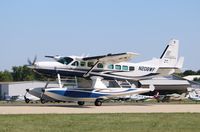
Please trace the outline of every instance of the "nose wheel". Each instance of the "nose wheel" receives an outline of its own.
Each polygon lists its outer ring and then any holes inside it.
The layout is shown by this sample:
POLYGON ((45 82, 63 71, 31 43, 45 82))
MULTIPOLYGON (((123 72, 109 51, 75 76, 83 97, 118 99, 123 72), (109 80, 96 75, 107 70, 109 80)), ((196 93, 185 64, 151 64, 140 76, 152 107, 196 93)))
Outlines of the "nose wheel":
POLYGON ((45 90, 46 89, 42 89, 41 98, 40 96, 40 101, 42 104, 46 103, 46 101, 43 97, 45 90))
POLYGON ((27 105, 30 101, 31 100, 25 97, 27 96, 24 96, 26 104, 27 102, 27 105))
POLYGON ((27 105, 30 101, 31 100, 26 97, 26 96, 29 91, 29 89, 26 89, 26 92, 24 96, 25 103, 27 103, 27 105))
POLYGON ((41 97, 40 101, 42 104, 46 103, 45 99, 42 99, 41 97))

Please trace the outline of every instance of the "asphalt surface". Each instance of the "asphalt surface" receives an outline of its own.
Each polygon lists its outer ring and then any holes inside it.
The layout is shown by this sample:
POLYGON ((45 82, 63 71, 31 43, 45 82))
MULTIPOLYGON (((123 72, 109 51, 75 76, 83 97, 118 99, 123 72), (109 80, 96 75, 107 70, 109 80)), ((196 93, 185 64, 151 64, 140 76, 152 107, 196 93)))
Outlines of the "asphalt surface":
POLYGON ((186 113, 200 113, 200 104, 144 104, 140 103, 142 104, 124 105, 110 105, 96 106, 90 105, 82 106, 78 106, 75 104, 69 104, 67 105, 59 104, 41 105, 43 104, 27 105, 26 104, 20 105, 12 105, 14 104, 6 105, 0 105, 0 114, 74 114, 93 113, 186 113))

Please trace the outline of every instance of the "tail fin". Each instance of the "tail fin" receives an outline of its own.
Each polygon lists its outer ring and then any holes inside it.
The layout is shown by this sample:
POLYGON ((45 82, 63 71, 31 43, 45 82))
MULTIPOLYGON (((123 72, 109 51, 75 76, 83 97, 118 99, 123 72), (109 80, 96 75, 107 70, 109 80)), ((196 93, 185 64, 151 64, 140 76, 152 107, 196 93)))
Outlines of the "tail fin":
POLYGON ((172 67, 171 66, 175 67, 177 63, 178 58, 179 46, 179 40, 172 39, 167 46, 162 54, 160 58, 163 66, 168 66, 172 67))

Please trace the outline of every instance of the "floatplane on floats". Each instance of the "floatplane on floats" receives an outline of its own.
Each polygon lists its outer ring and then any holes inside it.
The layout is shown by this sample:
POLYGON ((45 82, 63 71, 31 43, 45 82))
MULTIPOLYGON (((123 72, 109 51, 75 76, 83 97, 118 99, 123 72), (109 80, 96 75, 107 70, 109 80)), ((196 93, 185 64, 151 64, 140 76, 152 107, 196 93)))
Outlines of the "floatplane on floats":
POLYGON ((98 56, 85 57, 79 56, 69 56, 65 57, 59 56, 44 56, 56 60, 54 61, 42 61, 36 62, 36 57, 33 62, 28 59, 29 65, 28 66, 36 72, 43 75, 50 77, 54 77, 58 74, 63 77, 75 76, 78 77, 89 78, 93 76, 98 76, 102 77, 106 80, 132 80, 137 81, 143 79, 147 79, 152 78, 156 76, 164 76, 169 75, 181 69, 183 64, 184 58, 182 57, 178 58, 179 46, 179 40, 172 39, 169 43, 159 59, 154 57, 152 60, 136 63, 126 62, 133 58, 139 55, 136 53, 130 52, 114 54, 110 54, 98 56))

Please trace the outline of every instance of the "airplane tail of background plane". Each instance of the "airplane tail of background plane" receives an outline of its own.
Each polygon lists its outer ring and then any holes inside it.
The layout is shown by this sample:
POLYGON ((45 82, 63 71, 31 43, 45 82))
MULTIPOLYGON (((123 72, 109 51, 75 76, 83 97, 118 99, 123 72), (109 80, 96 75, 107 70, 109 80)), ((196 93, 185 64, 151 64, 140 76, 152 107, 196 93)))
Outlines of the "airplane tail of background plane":
POLYGON ((173 39, 171 40, 170 41, 162 54, 160 58, 160 69, 162 69, 169 72, 169 74, 173 73, 174 72, 180 72, 180 68, 181 69, 183 65, 184 59, 183 57, 178 58, 179 54, 179 40, 173 39))
POLYGON ((175 66, 177 62, 178 58, 179 46, 179 42, 178 40, 172 39, 167 46, 162 54, 160 58, 162 64, 168 66, 175 66))

